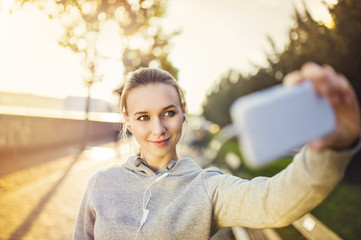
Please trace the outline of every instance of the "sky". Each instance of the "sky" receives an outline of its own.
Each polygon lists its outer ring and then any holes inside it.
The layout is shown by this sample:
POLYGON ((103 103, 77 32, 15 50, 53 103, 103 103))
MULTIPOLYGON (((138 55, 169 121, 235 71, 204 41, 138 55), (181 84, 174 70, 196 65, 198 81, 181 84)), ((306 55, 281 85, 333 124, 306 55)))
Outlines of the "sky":
MULTIPOLYGON (((170 60, 179 70, 178 80, 185 92, 190 113, 196 114, 201 112, 201 105, 207 93, 219 78, 231 68, 235 69, 244 74, 254 73, 256 69, 252 63, 266 66, 266 52, 271 51, 266 36, 270 36, 275 42, 278 49, 282 50, 288 40, 288 31, 294 24, 292 17, 295 8, 302 9, 301 0, 211 0, 169 0, 166 16, 160 21, 167 33, 180 29, 182 33, 172 39, 171 46, 170 60)), ((86 96, 87 91, 82 82, 84 75, 78 58, 70 50, 63 48, 57 44, 57 40, 61 35, 61 26, 58 22, 51 20, 43 13, 35 8, 25 9, 9 14, 7 10, 9 0, 0 0, 0 91, 28 93, 59 98, 64 98, 68 96, 86 96)), ((122 78, 122 66, 120 62, 109 61, 103 69, 104 75, 103 81, 95 84, 92 90, 93 97, 115 103, 118 98, 111 92, 119 86, 122 78)), ((306 4, 314 17, 319 20, 330 22, 330 17, 321 0, 305 0, 306 4)), ((329 0, 329 4, 336 1, 329 0)))

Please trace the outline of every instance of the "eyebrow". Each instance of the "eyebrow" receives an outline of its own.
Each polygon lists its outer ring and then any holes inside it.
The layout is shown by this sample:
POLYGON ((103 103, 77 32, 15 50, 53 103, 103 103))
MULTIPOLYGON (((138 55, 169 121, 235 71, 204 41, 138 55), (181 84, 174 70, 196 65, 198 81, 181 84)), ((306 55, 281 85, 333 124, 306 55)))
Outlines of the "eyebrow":
MULTIPOLYGON (((173 108, 177 108, 177 106, 173 104, 172 104, 168 106, 163 108, 162 111, 167 110, 173 108)), ((132 115, 134 116, 137 115, 141 115, 149 113, 146 111, 139 111, 141 112, 136 112, 132 115)))

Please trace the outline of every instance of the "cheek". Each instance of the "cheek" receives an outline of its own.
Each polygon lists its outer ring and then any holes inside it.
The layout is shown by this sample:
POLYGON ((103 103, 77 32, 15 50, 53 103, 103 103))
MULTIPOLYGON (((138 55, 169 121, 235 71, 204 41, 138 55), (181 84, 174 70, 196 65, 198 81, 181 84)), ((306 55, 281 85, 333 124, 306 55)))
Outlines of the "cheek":
POLYGON ((168 129, 175 133, 176 132, 177 132, 181 133, 182 129, 183 120, 182 118, 173 119, 175 120, 173 121, 169 122, 168 127, 168 129))
POLYGON ((132 132, 136 139, 140 139, 138 138, 143 137, 147 135, 148 129, 146 125, 147 124, 140 124, 134 123, 133 125, 132 123, 132 128, 133 132, 132 132))

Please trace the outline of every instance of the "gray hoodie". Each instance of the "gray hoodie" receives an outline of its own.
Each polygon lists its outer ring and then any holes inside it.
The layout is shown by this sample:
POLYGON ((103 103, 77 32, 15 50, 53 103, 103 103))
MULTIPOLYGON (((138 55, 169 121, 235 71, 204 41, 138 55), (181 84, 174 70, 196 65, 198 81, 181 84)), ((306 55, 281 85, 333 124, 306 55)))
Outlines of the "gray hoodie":
POLYGON ((342 177, 347 164, 352 155, 360 146, 351 151, 337 152, 329 150, 318 154, 312 153, 305 147, 295 157, 294 161, 283 171, 271 178, 263 177, 257 177, 251 180, 247 180, 223 173, 218 168, 201 169, 192 159, 186 158, 171 162, 167 167, 155 173, 143 163, 139 164, 136 157, 131 157, 121 166, 115 166, 98 171, 90 179, 80 207, 75 228, 74 239, 209 239, 220 227, 235 226, 241 226, 253 228, 270 228, 286 226, 314 208, 324 199, 342 177))

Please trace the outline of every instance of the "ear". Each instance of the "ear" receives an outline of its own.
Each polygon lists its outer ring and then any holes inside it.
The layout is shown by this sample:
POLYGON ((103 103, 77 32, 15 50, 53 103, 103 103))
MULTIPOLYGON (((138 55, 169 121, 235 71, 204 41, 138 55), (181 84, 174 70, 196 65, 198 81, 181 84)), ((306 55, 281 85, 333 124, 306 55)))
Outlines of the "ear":
POLYGON ((129 132, 133 133, 132 130, 131 126, 130 125, 128 121, 126 125, 126 126, 129 132))
POLYGON ((132 133, 132 130, 130 125, 129 118, 126 114, 123 113, 124 125, 125 128, 128 128, 126 129, 132 133))
POLYGON ((187 108, 186 103, 182 103, 182 112, 185 114, 187 114, 187 108))

